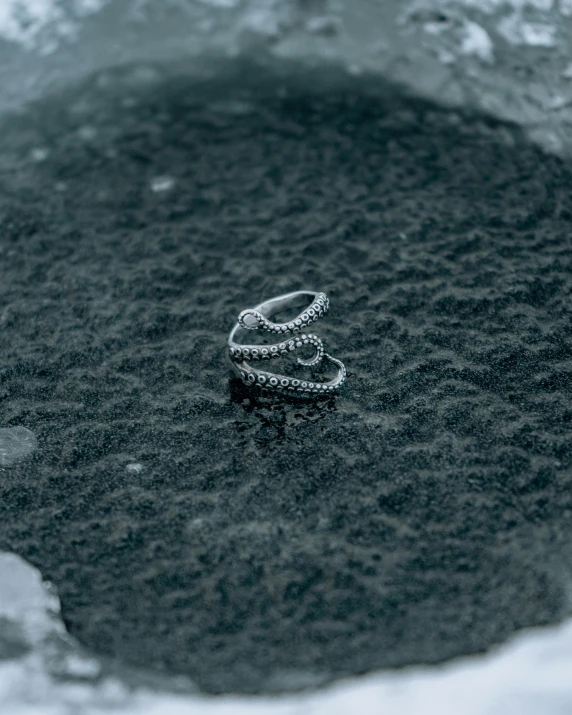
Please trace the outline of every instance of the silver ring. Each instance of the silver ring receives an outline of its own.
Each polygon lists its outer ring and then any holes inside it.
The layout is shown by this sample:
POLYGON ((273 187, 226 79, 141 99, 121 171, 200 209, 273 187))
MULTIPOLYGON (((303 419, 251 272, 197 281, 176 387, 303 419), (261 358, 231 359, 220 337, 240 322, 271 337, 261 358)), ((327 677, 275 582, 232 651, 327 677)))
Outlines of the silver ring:
POLYGON ((321 339, 317 335, 303 333, 304 329, 324 315, 329 307, 329 300, 325 293, 310 291, 297 291, 267 300, 253 308, 243 310, 229 336, 228 343, 229 355, 234 367, 245 384, 288 393, 315 394, 332 392, 340 388, 346 378, 346 368, 342 362, 326 353, 321 339), (325 361, 337 367, 337 376, 326 382, 316 382, 286 376, 255 367, 250 362, 269 360, 289 354, 305 346, 312 346, 315 354, 309 359, 298 358, 298 364, 307 367, 314 367, 325 361), (252 344, 247 340, 254 329, 281 336, 279 341, 271 344, 252 344), (275 322, 271 319, 284 311, 302 307, 302 312, 285 322, 275 322))

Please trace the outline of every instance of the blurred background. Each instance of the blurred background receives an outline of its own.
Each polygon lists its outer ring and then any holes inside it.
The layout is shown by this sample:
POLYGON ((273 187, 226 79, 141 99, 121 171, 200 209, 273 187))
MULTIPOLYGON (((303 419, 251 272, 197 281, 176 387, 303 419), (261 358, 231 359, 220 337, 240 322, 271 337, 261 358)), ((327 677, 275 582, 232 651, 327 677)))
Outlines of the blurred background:
POLYGON ((557 152, 570 145, 572 3, 568 0, 293 0, 4 0, 0 9, 0 109, 17 107, 25 100, 97 70, 125 64, 185 61, 186 70, 204 75, 214 71, 212 62, 248 56, 267 66, 282 67, 295 62, 307 67, 338 70, 355 79, 369 74, 400 86, 403 90, 443 105, 479 111, 524 126, 531 137, 557 152))

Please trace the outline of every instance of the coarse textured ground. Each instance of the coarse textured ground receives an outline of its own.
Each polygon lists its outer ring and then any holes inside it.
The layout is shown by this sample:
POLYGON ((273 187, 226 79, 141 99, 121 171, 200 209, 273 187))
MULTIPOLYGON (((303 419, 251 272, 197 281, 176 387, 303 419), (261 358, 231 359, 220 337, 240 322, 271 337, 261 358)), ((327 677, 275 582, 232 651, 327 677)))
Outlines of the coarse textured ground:
POLYGON ((571 610, 572 552, 571 256, 572 172, 566 164, 526 144, 510 128, 448 114, 415 102, 340 88, 312 94, 237 78, 205 87, 182 77, 135 69, 102 77, 2 121, 0 148, 0 427, 23 426, 35 432, 40 446, 32 458, 0 470, 0 548, 18 552, 58 587, 68 628, 89 648, 136 665, 187 674, 209 692, 279 690, 385 667, 436 661, 487 649, 522 627, 558 621, 571 610), (285 400, 252 393, 232 377, 225 359, 226 337, 239 311, 275 294, 301 288, 325 290, 333 308, 315 327, 330 353, 346 361, 349 377, 343 393, 317 402, 285 400))

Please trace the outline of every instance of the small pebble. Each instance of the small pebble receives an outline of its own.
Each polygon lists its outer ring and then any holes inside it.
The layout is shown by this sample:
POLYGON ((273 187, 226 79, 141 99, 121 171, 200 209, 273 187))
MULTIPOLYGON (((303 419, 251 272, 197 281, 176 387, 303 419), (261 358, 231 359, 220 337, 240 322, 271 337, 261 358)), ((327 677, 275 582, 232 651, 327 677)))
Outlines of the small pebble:
POLYGON ((151 179, 151 190, 157 193, 164 192, 168 191, 174 187, 175 181, 172 177, 168 176, 161 176, 151 179))
POLYGON ((134 474, 140 474, 143 470, 143 465, 140 463, 131 463, 126 466, 127 471, 134 474))
POLYGON ((18 426, 7 428, 0 428, 0 466, 9 466, 27 457, 35 451, 38 445, 36 437, 33 432, 22 426, 18 426))
POLYGON ((45 161, 49 154, 49 150, 43 147, 39 147, 32 149, 31 153, 30 153, 32 160, 39 163, 45 161))

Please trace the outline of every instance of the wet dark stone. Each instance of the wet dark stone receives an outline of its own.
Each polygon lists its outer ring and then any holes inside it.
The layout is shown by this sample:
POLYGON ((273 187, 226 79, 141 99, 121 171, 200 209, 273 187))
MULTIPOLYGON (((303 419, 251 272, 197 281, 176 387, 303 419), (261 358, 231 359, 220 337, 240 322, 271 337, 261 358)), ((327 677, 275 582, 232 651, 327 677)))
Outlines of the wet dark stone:
POLYGON ((187 674, 208 692, 274 690, 382 668, 437 661, 490 648, 523 627, 556 622, 570 612, 572 483, 570 167, 522 141, 511 128, 443 113, 419 103, 342 89, 309 96, 287 88, 246 90, 236 81, 208 89, 182 77, 137 87, 126 72, 105 76, 3 121, 0 136, 0 425, 27 427, 37 435, 40 449, 27 461, 0 470, 0 548, 18 552, 58 587, 67 625, 86 647, 137 665, 187 674), (349 377, 343 393, 313 403, 254 394, 230 375, 225 340, 238 311, 273 295, 301 288, 327 291, 332 310, 315 328, 330 352, 346 361, 349 377), (167 175, 176 181, 170 191, 152 192, 152 179, 167 175))

